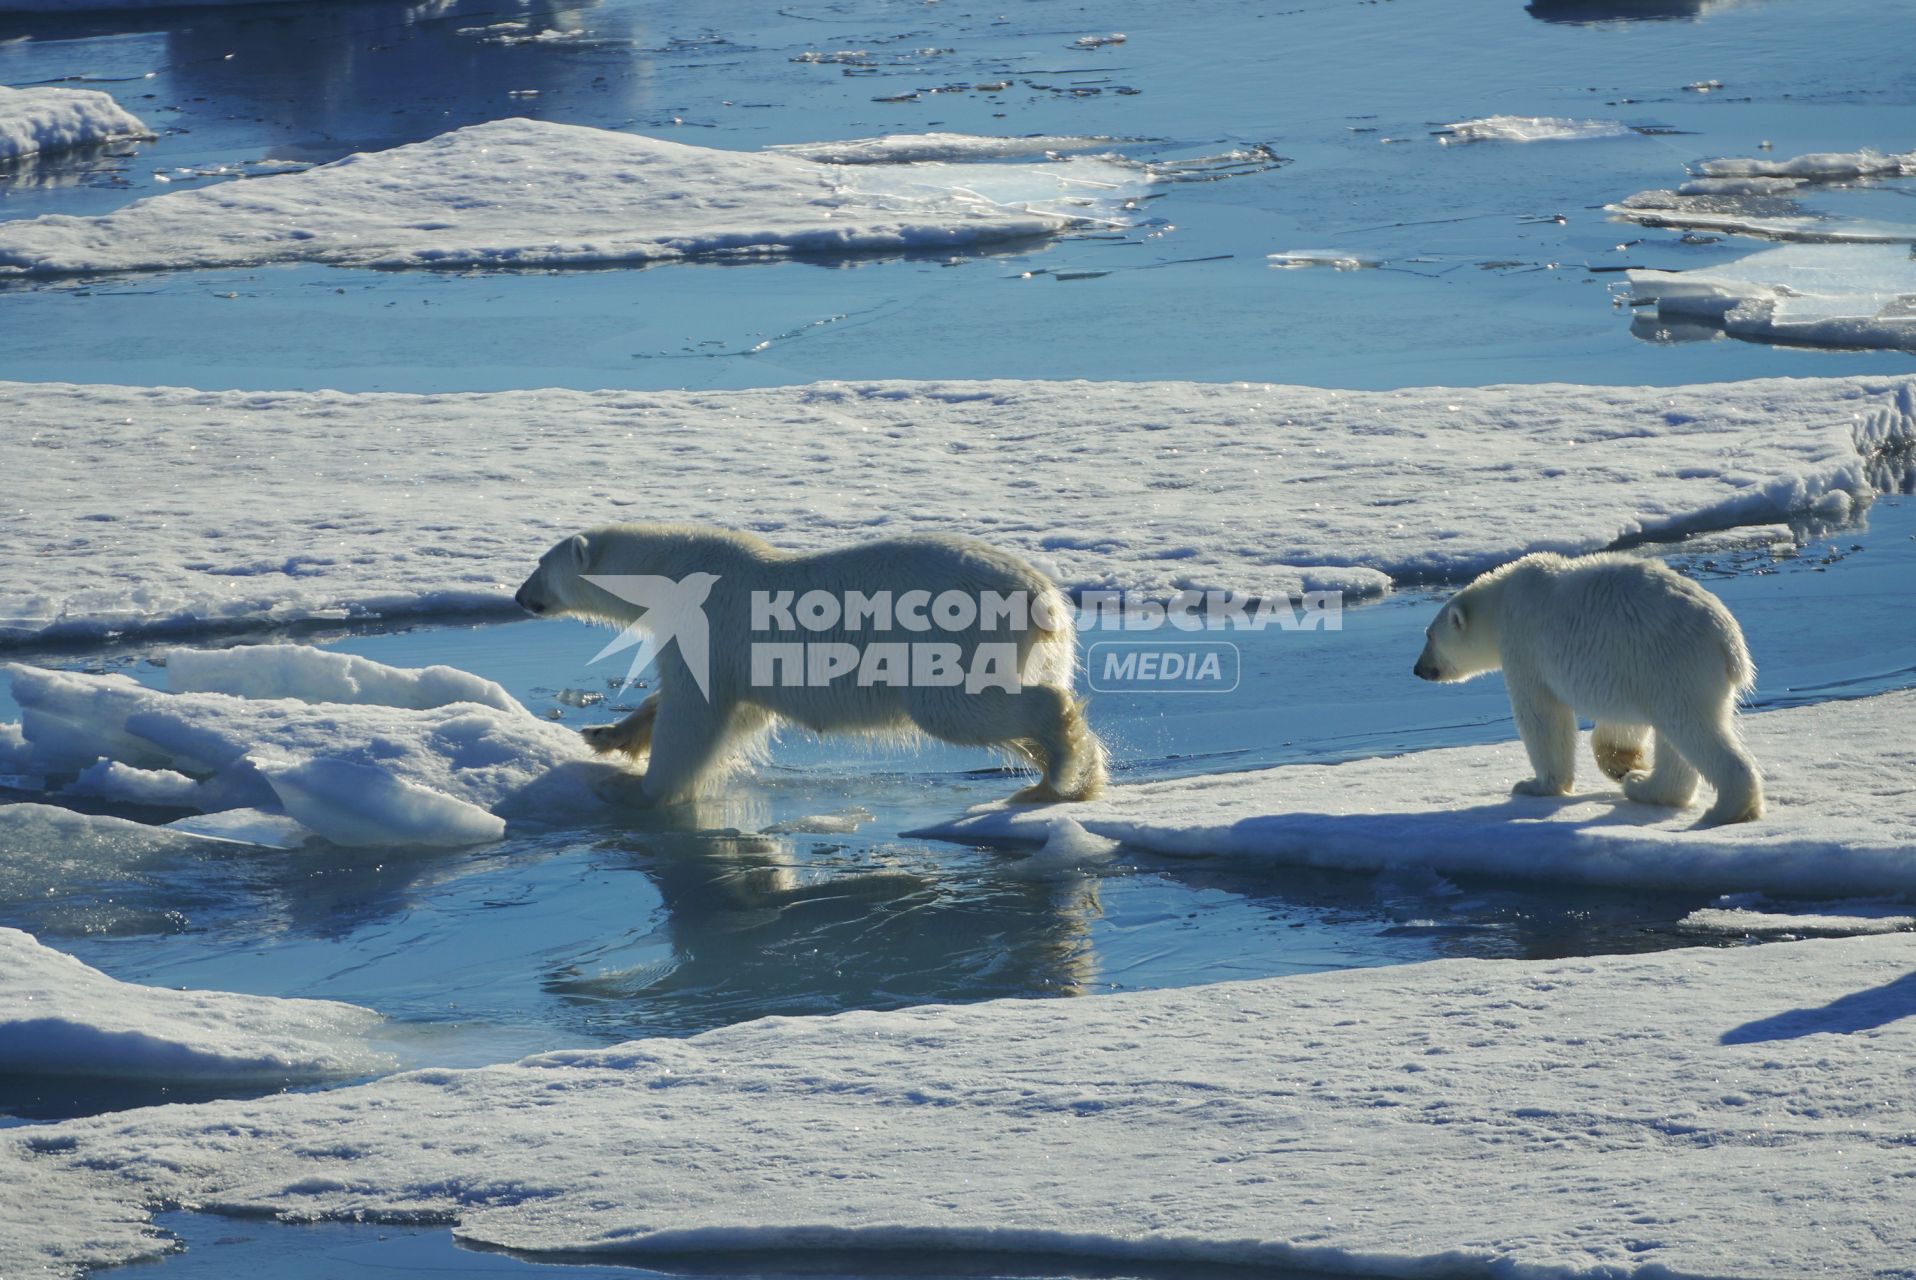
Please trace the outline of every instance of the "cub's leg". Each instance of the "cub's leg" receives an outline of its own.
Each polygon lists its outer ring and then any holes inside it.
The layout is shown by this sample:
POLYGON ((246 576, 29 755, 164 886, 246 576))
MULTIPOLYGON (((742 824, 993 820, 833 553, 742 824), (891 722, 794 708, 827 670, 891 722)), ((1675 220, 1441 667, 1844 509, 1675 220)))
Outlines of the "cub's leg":
POLYGON ((1513 794, 1540 796, 1568 795, 1574 782, 1576 739, 1576 718, 1571 708, 1537 682, 1514 677, 1506 671, 1506 682, 1520 736, 1530 759, 1534 777, 1514 783, 1513 794))
POLYGON ((1600 771, 1612 780, 1621 781, 1630 773, 1645 770, 1649 764, 1644 750, 1648 746, 1651 731, 1648 725, 1597 722, 1591 740, 1592 751, 1600 771))
POLYGON ((1763 817, 1764 803, 1761 778, 1754 760, 1743 746, 1735 730, 1730 706, 1726 704, 1715 717, 1697 722, 1672 725, 1669 736, 1691 767, 1711 785, 1717 797, 1700 821, 1707 826, 1750 821, 1763 817))
POLYGON ((1622 779, 1625 796, 1638 803, 1681 808, 1688 805, 1694 796, 1698 780, 1698 774, 1666 729, 1660 726, 1656 730, 1653 762, 1650 770, 1633 772, 1622 779))
POLYGON ((661 694, 653 692, 632 712, 617 722, 583 728, 580 734, 589 747, 600 753, 622 752, 636 758, 645 756, 650 748, 661 694))

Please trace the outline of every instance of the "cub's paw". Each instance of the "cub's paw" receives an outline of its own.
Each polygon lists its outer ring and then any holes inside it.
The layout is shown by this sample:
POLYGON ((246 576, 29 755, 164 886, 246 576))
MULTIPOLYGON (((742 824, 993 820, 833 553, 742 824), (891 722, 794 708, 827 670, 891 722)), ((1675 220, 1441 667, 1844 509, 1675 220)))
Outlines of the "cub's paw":
POLYGON ((1666 786, 1659 786, 1654 773, 1649 771, 1637 771, 1627 774, 1622 780, 1622 788, 1626 798, 1636 803, 1653 806, 1681 808, 1688 804, 1694 793, 1694 788, 1678 793, 1666 786))

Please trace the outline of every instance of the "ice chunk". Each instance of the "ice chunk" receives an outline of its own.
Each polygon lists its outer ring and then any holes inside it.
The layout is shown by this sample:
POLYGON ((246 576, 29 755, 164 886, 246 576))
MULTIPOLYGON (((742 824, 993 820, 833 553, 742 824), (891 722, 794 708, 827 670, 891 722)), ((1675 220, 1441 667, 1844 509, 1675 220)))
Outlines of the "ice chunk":
POLYGON ((215 692, 256 699, 291 698, 310 703, 369 704, 428 710, 457 703, 472 703, 510 712, 523 712, 522 706, 497 683, 449 666, 438 665, 417 669, 396 668, 365 658, 297 644, 260 644, 217 650, 175 648, 165 658, 169 686, 177 692, 215 692))
POLYGON ((1618 121, 1553 117, 1526 117, 1510 115, 1497 115, 1455 122, 1445 125, 1439 135, 1440 141, 1499 141, 1520 142, 1582 140, 1630 136, 1634 130, 1618 121))
POLYGON ((309 842, 315 833, 287 815, 251 808, 237 808, 188 816, 165 824, 166 829, 213 841, 277 849, 296 849, 309 842))
POLYGON ((248 1217, 444 1223, 474 1245, 670 1266, 692 1252, 758 1252, 805 1271, 810 1250, 911 1252, 935 1265, 952 1251, 981 1250, 1083 1258, 1046 1269, 1188 1272, 1213 1264, 1289 1273, 1563 1277, 1893 1275, 1908 1270, 1908 1134, 1916 1132, 1914 936, 1535 961, 1455 960, 1078 999, 1011 1000, 821 1018, 765 1018, 702 1035, 547 1054, 480 1070, 420 1070, 345 1088, 132 1112, 0 1131, 0 1195, 29 1209, 0 1216, 0 1253, 24 1273, 66 1275, 163 1251, 141 1219, 155 1205, 187 1204, 248 1217))
POLYGON ((336 1002, 195 991, 177 991, 120 982, 16 929, 0 928, 0 1073, 134 1079, 150 1081, 286 1082, 368 1074, 391 1068, 391 1059, 368 1046, 365 1037, 383 1021, 371 1010, 336 1002))
POLYGON ((1385 266, 1383 259, 1361 254, 1337 250, 1295 250, 1266 255, 1274 268, 1289 269, 1317 266, 1325 266, 1342 271, 1385 266))
MULTIPOLYGON (((1700 807, 1679 811, 1634 805, 1584 761, 1581 789, 1567 800, 1512 797, 1510 785, 1531 772, 1520 743, 1458 748, 1330 765, 1304 765, 1113 787, 1100 801, 1073 806, 1071 818, 1091 833, 1155 852, 1365 871, 1392 868, 1651 889, 1759 892, 1805 897, 1892 896, 1916 892, 1916 740, 1908 731, 1916 712, 1916 690, 1744 716, 1740 723, 1765 776, 1769 815, 1755 823, 1698 830, 1700 807)), ((1037 844, 1051 839, 1053 815, 995 805, 918 834, 971 842, 1037 844)))
POLYGON ((1884 348, 1916 351, 1916 259, 1902 246, 1861 245, 1794 245, 1759 252, 1720 266, 1681 272, 1638 270, 1627 272, 1633 305, 1654 304, 1658 320, 1708 323, 1736 337, 1759 341, 1851 348, 1884 348))
POLYGON ((494 817, 600 808, 594 784, 617 768, 592 760, 576 734, 528 714, 465 703, 421 709, 244 698, 218 693, 169 693, 144 688, 122 678, 51 671, 16 664, 8 668, 31 750, 39 750, 38 726, 55 727, 53 761, 83 755, 89 765, 102 756, 144 769, 169 769, 201 780, 196 799, 204 808, 284 808, 306 825, 342 842, 363 843, 369 836, 350 822, 354 808, 396 833, 383 843, 460 843, 497 837, 494 817))
POLYGON ((255 760, 253 765, 264 775, 290 816, 331 843, 347 846, 414 846, 457 847, 494 841, 504 836, 505 821, 473 804, 405 780, 380 767, 323 757, 292 764, 255 760))
POLYGON ((1786 935, 1791 936, 1854 936, 1916 930, 1916 918, 1906 906, 1879 901, 1832 902, 1809 904, 1768 903, 1758 895, 1738 895, 1723 900, 1717 905, 1692 911, 1678 922, 1680 928, 1698 932, 1738 936, 1786 935))
POLYGON ((1806 154, 1782 160, 1747 158, 1725 158, 1702 161, 1694 167, 1705 178, 1786 178, 1815 181, 1837 181, 1862 177, 1916 174, 1916 151, 1888 155, 1866 149, 1855 152, 1806 154))
POLYGON ((106 92, 63 88, 0 89, 0 162, 125 139, 153 137, 151 131, 137 118, 120 107, 106 92))
POLYGON ((79 773, 75 780, 62 790, 66 794, 95 796, 132 804, 192 809, 200 807, 203 797, 201 784, 193 778, 171 770, 161 769, 154 770, 133 768, 118 761, 103 758, 79 773))
POLYGON ((849 165, 905 163, 931 161, 950 162, 1041 155, 1057 152, 1081 151, 1113 143, 1116 139, 1099 135, 1033 135, 1021 137, 996 137, 944 132, 874 136, 855 139, 773 145, 765 149, 818 162, 849 165))
POLYGON ((1072 219, 1009 208, 957 188, 892 197, 861 192, 836 169, 792 156, 713 149, 567 124, 511 119, 475 125, 388 151, 358 154, 299 173, 271 176, 152 197, 99 217, 52 215, 0 224, 0 276, 317 262, 343 266, 453 268, 605 265, 703 256, 760 257, 796 253, 834 254, 958 247, 1055 233, 1072 225, 1072 219))

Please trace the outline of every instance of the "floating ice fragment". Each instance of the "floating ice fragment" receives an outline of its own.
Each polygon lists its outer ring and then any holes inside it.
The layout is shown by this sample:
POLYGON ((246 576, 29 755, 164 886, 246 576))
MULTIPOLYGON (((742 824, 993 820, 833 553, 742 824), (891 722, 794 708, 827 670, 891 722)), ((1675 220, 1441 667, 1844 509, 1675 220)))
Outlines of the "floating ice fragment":
POLYGON ((505 834, 505 821, 472 804, 397 777, 378 767, 319 757, 293 764, 254 759, 251 763, 265 777, 290 816, 328 841, 348 847, 420 846, 458 847, 495 841, 505 834))
POLYGON ((1445 125, 1438 135, 1441 142, 1509 141, 1522 142, 1595 139, 1629 136, 1634 130, 1620 122, 1606 120, 1498 115, 1455 122, 1445 125))
POLYGON ((1383 259, 1361 254, 1335 250, 1297 250, 1268 254, 1267 259, 1274 268, 1289 269, 1324 266, 1343 271, 1380 267, 1386 264, 1383 259))

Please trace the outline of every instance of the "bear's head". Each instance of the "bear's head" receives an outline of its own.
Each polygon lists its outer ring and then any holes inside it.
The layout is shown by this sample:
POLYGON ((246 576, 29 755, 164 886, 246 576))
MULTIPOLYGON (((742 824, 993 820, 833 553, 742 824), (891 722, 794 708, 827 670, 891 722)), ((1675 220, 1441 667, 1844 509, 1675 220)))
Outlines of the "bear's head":
POLYGON ((596 613, 602 591, 584 581, 583 575, 589 571, 592 558, 592 548, 588 535, 581 533, 562 540, 544 553, 535 569, 515 594, 515 602, 530 613, 543 616, 564 616, 596 613))
POLYGON ((1488 601, 1474 598, 1468 587, 1445 604, 1426 632, 1426 643, 1413 669, 1414 674, 1421 679, 1438 682, 1457 682, 1497 669, 1501 666, 1495 626, 1486 607, 1488 601))

